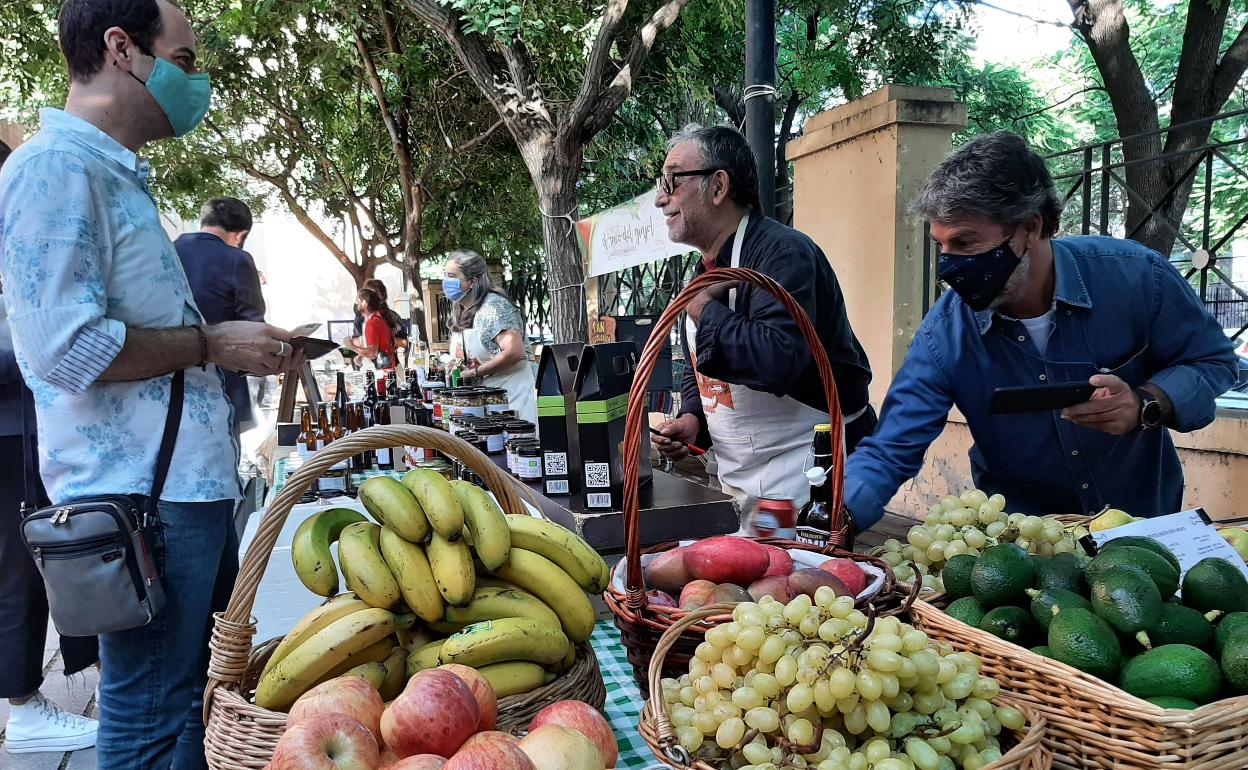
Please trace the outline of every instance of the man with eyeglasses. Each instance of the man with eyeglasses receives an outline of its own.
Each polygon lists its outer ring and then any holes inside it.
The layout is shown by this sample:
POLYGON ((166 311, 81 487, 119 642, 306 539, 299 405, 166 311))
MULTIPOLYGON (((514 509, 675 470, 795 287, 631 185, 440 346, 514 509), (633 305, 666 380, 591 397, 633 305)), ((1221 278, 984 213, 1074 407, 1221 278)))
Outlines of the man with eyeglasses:
MULTIPOLYGON (((687 445, 713 446, 721 487, 738 498, 746 513, 763 497, 789 498, 799 507, 809 495, 809 483, 804 475, 814 426, 829 421, 828 408, 812 355, 793 318, 770 294, 750 286, 706 290, 689 305, 683 339, 688 366, 683 380, 681 412, 652 438, 661 453, 676 460, 687 455, 687 445)), ((695 247, 703 255, 696 274, 720 267, 742 267, 765 274, 783 286, 805 310, 816 328, 832 367, 846 421, 847 451, 874 429, 875 415, 868 402, 869 362, 848 321, 839 284, 826 256, 809 237, 760 213, 756 162, 744 137, 732 128, 690 126, 671 139, 655 203, 663 211, 671 240, 695 247)))
POLYGON ((874 525, 901 484, 918 473, 926 450, 943 430, 952 406, 964 415, 975 443, 969 455, 976 487, 1005 496, 1011 510, 1035 515, 1094 513, 1108 505, 1145 518, 1180 511, 1184 477, 1168 428, 1185 432, 1200 429, 1215 419, 1215 399, 1235 382, 1236 362, 1232 346, 1191 287, 1165 257, 1133 241, 1104 237, 1055 237, 1062 205, 1045 164, 1017 135, 1000 132, 977 137, 948 157, 930 176, 911 209, 929 220, 932 240, 941 248, 937 272, 951 287, 926 315, 885 399, 878 433, 864 442, 846 466, 846 506, 859 530, 874 525), (989 407, 995 388, 1085 382, 1095 389, 1090 400, 1059 410, 994 415, 989 407))

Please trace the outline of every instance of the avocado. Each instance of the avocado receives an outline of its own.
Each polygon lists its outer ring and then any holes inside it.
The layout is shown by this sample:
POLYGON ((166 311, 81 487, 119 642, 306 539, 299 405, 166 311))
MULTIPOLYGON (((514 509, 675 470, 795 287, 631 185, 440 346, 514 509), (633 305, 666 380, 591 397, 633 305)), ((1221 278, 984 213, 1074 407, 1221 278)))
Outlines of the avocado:
POLYGON ((1027 601, 1025 590, 1031 587, 1034 579, 1034 569, 1026 551, 1013 544, 1003 544, 988 548, 976 562, 971 573, 971 585, 973 594, 986 609, 1009 605, 1021 605, 1027 601))
POLYGON ((1223 649, 1221 655, 1221 669, 1231 687, 1240 693, 1248 693, 1248 636, 1241 634, 1229 640, 1223 649))
POLYGON ((1154 539, 1138 536, 1123 536, 1113 538, 1100 547, 1099 552, 1103 553, 1107 550, 1124 546, 1132 546, 1147 549, 1163 557, 1178 572, 1182 571, 1180 563, 1175 555, 1164 545, 1154 539))
POLYGON ((1215 648, 1220 655, 1225 645, 1234 637, 1248 637, 1248 612, 1234 612, 1225 616, 1216 626, 1214 642, 1215 648))
POLYGON ((1087 568, 1086 575, 1089 582, 1095 581, 1098 576, 1113 566, 1122 565, 1135 566, 1147 573, 1156 585, 1163 600, 1171 598, 1178 589, 1180 572, 1169 564, 1167 560, 1152 551, 1140 547, 1127 545, 1104 551, 1091 560, 1087 568))
POLYGON ((1144 699, 1162 696, 1173 696, 1185 699, 1202 705, 1217 698, 1222 687, 1222 676, 1217 662, 1205 652, 1189 645, 1175 644, 1156 647, 1133 658, 1123 666, 1119 680, 1119 686, 1128 693, 1144 699))
POLYGON ((1041 629, 1047 631, 1052 621, 1054 615, 1053 610, 1054 606, 1067 607, 1077 607, 1089 610, 1093 609, 1091 602, 1084 597, 1072 591, 1061 588, 1050 588, 1046 589, 1028 589, 1027 593, 1032 599, 1030 606, 1032 616, 1041 629))
POLYGON ((1026 646, 1030 645, 1037 632, 1036 624, 1029 612, 1019 607, 1011 606, 1003 606, 991 610, 987 613, 979 624, 979 628, 1000 638, 1021 646, 1026 646))
POLYGON ((1121 656, 1121 645, 1112 628, 1103 620, 1091 611, 1077 607, 1063 608, 1059 607, 1048 630, 1048 646, 1054 659, 1103 679, 1110 679, 1118 672, 1121 656))
POLYGON ((978 558, 967 554, 959 554, 947 560, 940 574, 946 595, 953 599, 957 599, 973 595, 970 580, 971 572, 978 558))
POLYGON ((1156 585, 1143 571, 1122 565, 1114 565, 1106 568, 1096 576, 1090 578, 1091 600, 1094 612, 1122 634, 1138 636, 1142 644, 1149 645, 1138 634, 1153 628, 1159 620, 1163 602, 1156 585))
POLYGON ((1197 610, 1185 606, 1168 603, 1163 603, 1157 624, 1147 632, 1148 640, 1154 647, 1173 644, 1184 644, 1207 650, 1211 649, 1214 636, 1214 628, 1208 618, 1197 610))
POLYGON ((1164 709, 1180 709, 1189 710, 1198 708, 1198 704, 1186 699, 1172 696, 1158 696, 1146 699, 1150 703, 1164 709))
POLYGON ((970 626, 978 628, 985 615, 986 611, 973 596, 968 596, 954 601, 945 610, 946 614, 955 619, 970 626))
POLYGON ((1047 658, 1053 658, 1052 650, 1046 645, 1039 645, 1041 646, 1032 647, 1031 652, 1047 658))
POLYGON ((1059 588, 1079 594, 1086 594, 1087 588, 1083 566, 1073 554, 1066 553, 1047 558, 1042 557, 1032 561, 1035 574, 1034 586, 1038 589, 1059 588))
POLYGON ((1214 556, 1202 560, 1192 567, 1183 578, 1182 589, 1184 604, 1204 612, 1212 610, 1220 610, 1227 612, 1248 611, 1248 583, 1241 570, 1227 561, 1214 556))

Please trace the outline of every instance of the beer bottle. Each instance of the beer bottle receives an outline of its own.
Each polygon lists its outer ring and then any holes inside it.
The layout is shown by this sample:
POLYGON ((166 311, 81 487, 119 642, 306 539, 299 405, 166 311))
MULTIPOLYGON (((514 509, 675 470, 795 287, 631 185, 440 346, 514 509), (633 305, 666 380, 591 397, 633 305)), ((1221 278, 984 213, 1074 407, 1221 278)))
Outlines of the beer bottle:
MULTIPOLYGON (((376 462, 379 470, 390 471, 395 470, 395 461, 394 452, 391 447, 383 447, 375 449, 376 462)), ((375 424, 382 425, 390 425, 390 405, 388 401, 381 401, 375 406, 374 415, 375 424)))
MULTIPOLYGON (((356 430, 362 430, 368 426, 363 402, 356 401, 350 405, 353 414, 356 430)), ((374 456, 372 450, 365 450, 356 456, 360 473, 370 470, 374 462, 374 456)))
MULTIPOLYGON (((345 458, 332 466, 318 480, 318 491, 327 497, 344 493, 348 490, 349 472, 345 458)), ((324 448, 328 446, 337 438, 341 438, 342 434, 341 426, 331 404, 325 404, 319 415, 319 431, 318 440, 324 448)))
POLYGON ((335 404, 340 415, 345 418, 348 403, 346 390, 345 375, 344 371, 338 371, 336 375, 336 387, 335 404))
POLYGON ((821 547, 827 546, 834 517, 832 506, 832 495, 833 485, 827 478, 833 463, 833 453, 831 427, 828 423, 815 426, 812 447, 815 468, 821 468, 826 472, 820 476, 816 473, 807 473, 811 477, 810 498, 799 512, 796 524, 797 541, 821 547))
POLYGON ((301 414, 301 430, 297 438, 297 454, 304 462, 308 461, 317 449, 316 433, 313 427, 309 407, 303 406, 301 414))

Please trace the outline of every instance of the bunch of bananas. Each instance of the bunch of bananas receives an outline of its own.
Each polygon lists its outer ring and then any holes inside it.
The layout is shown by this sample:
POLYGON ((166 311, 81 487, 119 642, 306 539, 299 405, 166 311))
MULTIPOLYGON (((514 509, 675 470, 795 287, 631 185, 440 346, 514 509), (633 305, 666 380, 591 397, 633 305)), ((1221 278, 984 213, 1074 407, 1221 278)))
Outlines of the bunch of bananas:
POLYGON ((568 669, 575 660, 575 645, 589 638, 596 616, 585 592, 600 593, 610 580, 607 565, 580 537, 553 522, 524 515, 504 515, 490 495, 470 482, 449 481, 431 470, 415 469, 400 480, 375 476, 361 485, 357 496, 377 524, 353 509, 337 508, 316 512, 297 528, 291 550, 296 573, 309 591, 331 598, 303 618, 275 649, 263 671, 255 694, 258 706, 285 711, 304 691, 327 679, 349 673, 366 677, 388 701, 419 671, 447 663, 468 665, 483 672, 499 697, 532 691, 568 669), (329 547, 338 542, 338 565, 329 547), (339 594, 340 572, 348 593, 339 594))

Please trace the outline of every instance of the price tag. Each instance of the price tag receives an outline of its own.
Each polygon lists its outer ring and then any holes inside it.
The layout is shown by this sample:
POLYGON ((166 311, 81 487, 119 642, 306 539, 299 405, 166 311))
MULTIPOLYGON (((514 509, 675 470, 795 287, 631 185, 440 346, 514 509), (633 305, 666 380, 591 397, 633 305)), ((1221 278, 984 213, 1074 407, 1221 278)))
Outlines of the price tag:
POLYGON ((1098 548, 1110 540, 1125 536, 1139 536, 1153 539, 1169 548, 1179 561, 1183 573, 1205 558, 1215 557, 1224 559, 1237 567, 1248 579, 1248 565, 1233 547, 1216 531, 1203 507, 1131 523, 1108 530, 1089 534, 1098 548))

